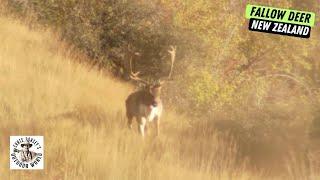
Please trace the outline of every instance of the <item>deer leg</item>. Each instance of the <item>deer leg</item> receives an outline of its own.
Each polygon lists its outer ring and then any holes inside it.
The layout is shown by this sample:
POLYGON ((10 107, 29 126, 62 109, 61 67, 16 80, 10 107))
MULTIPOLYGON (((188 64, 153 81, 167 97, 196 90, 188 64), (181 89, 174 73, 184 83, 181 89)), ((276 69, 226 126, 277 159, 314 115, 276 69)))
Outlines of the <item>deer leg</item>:
POLYGON ((139 122, 137 123, 139 123, 138 128, 139 132, 142 136, 143 138, 145 134, 146 119, 142 117, 143 118, 139 118, 139 122))
POLYGON ((149 133, 148 132, 148 127, 146 123, 144 127, 145 134, 149 133))
POLYGON ((128 119, 128 123, 127 121, 128 125, 128 128, 131 129, 132 129, 132 124, 133 116, 129 116, 128 119))
POLYGON ((144 128, 143 124, 139 124, 139 132, 142 136, 143 138, 144 136, 144 128))
POLYGON ((156 131, 157 137, 160 133, 160 118, 158 115, 155 120, 156 126, 156 131))

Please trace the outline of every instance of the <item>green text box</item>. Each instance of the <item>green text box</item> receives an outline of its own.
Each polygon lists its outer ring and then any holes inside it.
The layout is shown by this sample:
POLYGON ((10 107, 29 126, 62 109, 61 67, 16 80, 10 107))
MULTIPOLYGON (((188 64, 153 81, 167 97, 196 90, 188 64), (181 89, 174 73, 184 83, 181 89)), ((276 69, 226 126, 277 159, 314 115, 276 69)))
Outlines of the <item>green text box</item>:
POLYGON ((286 9, 270 7, 257 5, 252 5, 248 4, 246 7, 246 18, 251 19, 249 18, 254 18, 268 20, 280 22, 297 24, 310 26, 313 27, 315 22, 315 13, 311 12, 302 11, 296 10, 286 9), (296 15, 293 17, 300 13, 300 18, 303 12, 304 16, 305 14, 305 18, 308 17, 309 21, 310 22, 298 22, 293 20, 289 20, 289 16, 291 17, 292 17, 292 15, 296 15), (285 15, 279 17, 284 17, 278 19, 279 15, 275 18, 271 18, 271 12, 275 13, 275 11, 280 12, 281 12, 285 15), (260 13, 257 13, 257 11, 260 11, 260 13), (269 12, 269 17, 267 17, 268 15, 269 12), (290 16, 290 12, 291 13, 291 16, 290 16), (263 16, 265 17, 260 17, 263 16))

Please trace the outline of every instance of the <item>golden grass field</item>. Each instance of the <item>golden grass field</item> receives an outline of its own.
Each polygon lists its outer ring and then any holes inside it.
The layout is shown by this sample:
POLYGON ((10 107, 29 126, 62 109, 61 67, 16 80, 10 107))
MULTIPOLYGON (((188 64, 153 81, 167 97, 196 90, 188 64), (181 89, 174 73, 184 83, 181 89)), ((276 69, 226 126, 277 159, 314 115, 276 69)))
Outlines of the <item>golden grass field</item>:
MULTIPOLYGON (((151 134, 143 141, 136 131, 130 132, 126 127, 126 122, 124 114, 124 100, 133 88, 110 78, 98 71, 91 70, 83 64, 78 63, 71 58, 76 58, 63 43, 59 43, 49 31, 30 31, 27 27, 7 18, 0 18, 0 84, 1 88, 0 99, 0 122, 1 142, 0 169, 1 179, 131 179, 210 179, 218 177, 224 179, 234 176, 245 179, 249 176, 228 166, 231 160, 224 157, 218 157, 223 163, 221 169, 216 172, 209 171, 209 165, 219 150, 215 147, 216 139, 211 136, 200 141, 210 140, 212 146, 211 153, 199 146, 202 142, 194 142, 191 138, 183 137, 183 133, 188 127, 187 121, 181 121, 183 117, 167 112, 162 121, 163 134, 156 138, 151 134), (9 135, 43 135, 45 139, 45 171, 9 171, 9 135), (209 156, 197 154, 202 151, 209 156), (181 158, 187 156, 191 159, 181 158)), ((224 156, 231 152, 225 152, 224 156)))
MULTIPOLYGON (((162 134, 158 137, 153 136, 152 129, 144 140, 135 131, 129 131, 126 126, 126 120, 124 114, 124 102, 126 97, 134 88, 128 84, 112 79, 106 74, 90 68, 85 64, 78 61, 81 56, 72 51, 70 47, 59 41, 53 33, 43 30, 30 30, 27 26, 8 18, 0 17, 0 121, 0 179, 112 179, 116 180, 153 179, 182 179, 187 180, 204 179, 265 179, 261 173, 247 170, 245 162, 235 162, 235 153, 237 149, 232 142, 227 142, 220 140, 215 133, 204 133, 200 130, 196 131, 189 125, 187 117, 171 112, 166 107, 161 126, 162 134), (45 140, 45 170, 29 171, 9 170, 9 135, 43 135, 45 140)), ((274 179, 295 179, 294 171, 291 177, 280 176, 274 179)))

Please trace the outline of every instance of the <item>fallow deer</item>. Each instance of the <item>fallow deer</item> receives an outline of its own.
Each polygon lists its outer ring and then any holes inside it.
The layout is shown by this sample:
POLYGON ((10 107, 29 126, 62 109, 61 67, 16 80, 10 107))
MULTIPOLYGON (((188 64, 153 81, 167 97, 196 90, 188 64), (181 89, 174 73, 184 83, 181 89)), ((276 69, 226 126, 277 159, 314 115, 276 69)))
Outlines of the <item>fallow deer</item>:
MULTIPOLYGON (((132 93, 127 97, 126 102, 126 115, 128 119, 128 125, 131 130, 132 126, 132 122, 134 117, 138 124, 138 130, 140 134, 144 137, 147 123, 150 122, 155 121, 156 125, 156 132, 158 136, 160 132, 160 120, 163 108, 163 105, 160 97, 161 95, 161 89, 164 82, 159 80, 155 83, 151 83, 138 77, 140 72, 132 73, 132 68, 130 65, 131 71, 130 78, 134 80, 144 84, 144 88, 132 93)), ((173 66, 175 60, 176 50, 176 46, 170 46, 170 50, 168 50, 171 57, 171 63, 170 72, 168 76, 169 80, 171 77, 173 66)))

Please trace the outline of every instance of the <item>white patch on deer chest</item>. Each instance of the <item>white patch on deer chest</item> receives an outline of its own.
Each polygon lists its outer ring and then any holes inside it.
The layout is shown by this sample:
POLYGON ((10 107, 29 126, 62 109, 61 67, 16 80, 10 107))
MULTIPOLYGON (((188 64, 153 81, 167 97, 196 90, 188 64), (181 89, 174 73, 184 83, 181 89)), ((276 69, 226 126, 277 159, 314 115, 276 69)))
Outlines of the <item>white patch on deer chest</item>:
POLYGON ((150 113, 148 117, 148 121, 152 121, 156 118, 155 117, 159 115, 159 109, 160 108, 151 106, 149 107, 151 112, 150 113))
POLYGON ((157 106, 151 106, 153 105, 148 106, 144 105, 140 105, 140 109, 139 107, 141 114, 144 114, 144 116, 148 121, 152 121, 158 116, 160 116, 161 112, 161 107, 157 106))

